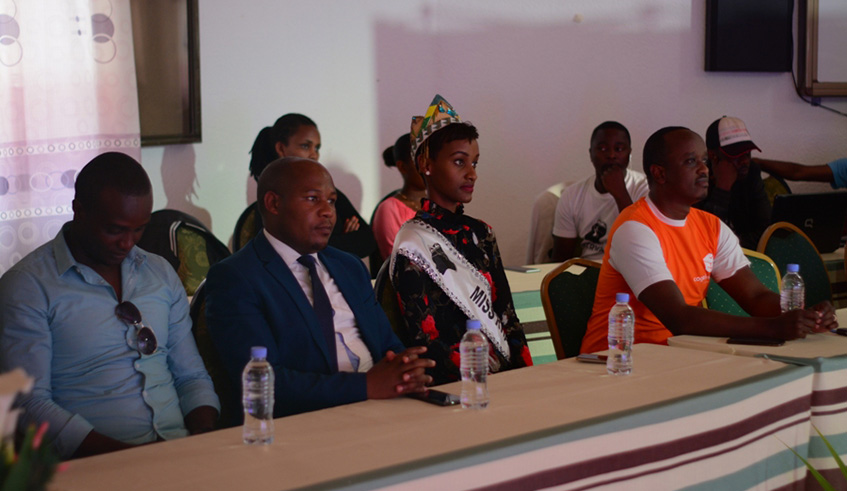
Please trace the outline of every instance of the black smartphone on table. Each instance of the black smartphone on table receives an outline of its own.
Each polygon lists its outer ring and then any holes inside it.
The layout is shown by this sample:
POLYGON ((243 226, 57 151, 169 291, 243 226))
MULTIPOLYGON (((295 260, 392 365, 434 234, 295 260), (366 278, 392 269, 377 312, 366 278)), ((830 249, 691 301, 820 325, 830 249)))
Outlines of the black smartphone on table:
POLYGON ((594 354, 585 353, 577 355, 577 361, 591 363, 606 364, 607 360, 607 355, 602 355, 594 354))
POLYGON ((782 346, 786 343, 784 340, 765 338, 741 337, 732 337, 727 340, 727 344, 751 345, 764 346, 782 346))
POLYGON ((408 397, 424 401, 439 406, 452 406, 460 404, 461 400, 459 396, 434 389, 430 389, 425 392, 419 393, 408 394, 408 397))

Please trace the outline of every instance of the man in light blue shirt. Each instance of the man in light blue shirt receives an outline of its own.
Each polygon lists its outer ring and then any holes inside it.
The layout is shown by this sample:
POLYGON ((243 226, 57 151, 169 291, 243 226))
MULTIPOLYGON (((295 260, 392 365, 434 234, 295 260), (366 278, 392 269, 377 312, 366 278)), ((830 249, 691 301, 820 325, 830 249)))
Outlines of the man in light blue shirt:
POLYGON ((35 380, 33 391, 22 399, 20 425, 49 422, 48 436, 63 458, 86 456, 125 448, 145 443, 176 438, 213 429, 220 404, 192 337, 188 303, 179 278, 166 260, 135 247, 153 210, 150 182, 142 167, 131 157, 115 152, 97 156, 80 172, 75 185, 74 216, 53 240, 33 251, 0 278, 0 371, 23 367, 35 380), (116 307, 124 301, 121 312, 134 312, 130 304, 136 306, 142 324, 155 332, 156 346, 139 346, 139 333, 150 333, 131 323, 140 319, 117 316, 116 307))
POLYGON ((769 160, 757 160, 763 170, 773 175, 779 176, 784 179, 795 181, 807 181, 828 182, 833 189, 847 188, 847 158, 839 158, 826 164, 814 165, 802 165, 797 163, 769 160))

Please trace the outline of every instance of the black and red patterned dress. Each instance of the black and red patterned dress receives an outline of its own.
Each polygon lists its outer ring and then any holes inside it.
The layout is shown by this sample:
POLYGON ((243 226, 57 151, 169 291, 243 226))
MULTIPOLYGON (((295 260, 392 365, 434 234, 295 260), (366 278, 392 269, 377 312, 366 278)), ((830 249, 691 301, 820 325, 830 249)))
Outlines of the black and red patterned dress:
MULTIPOLYGON (((392 279, 398 298, 405 325, 400 337, 406 346, 428 346, 425 356, 436 361, 436 367, 426 372, 434 378, 434 385, 460 380, 460 365, 459 343, 465 331, 466 315, 432 279, 421 268, 406 257, 395 252, 396 256, 392 279)), ((522 327, 515 313, 510 289, 492 228, 483 222, 463 214, 463 206, 459 205, 455 213, 441 207, 426 198, 422 202, 422 210, 416 214, 416 219, 420 219, 440 232, 472 265, 478 269, 491 285, 494 313, 499 316, 511 354, 509 361, 489 344, 490 354, 498 359, 500 365, 495 371, 500 371, 532 365, 532 361, 522 327)))

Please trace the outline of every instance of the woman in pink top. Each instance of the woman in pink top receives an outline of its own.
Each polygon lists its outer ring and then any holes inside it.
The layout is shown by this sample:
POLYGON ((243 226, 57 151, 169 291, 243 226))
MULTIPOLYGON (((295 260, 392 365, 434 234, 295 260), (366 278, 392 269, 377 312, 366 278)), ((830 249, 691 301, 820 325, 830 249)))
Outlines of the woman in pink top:
POLYGON ((379 252, 383 261, 390 256, 396 235, 403 223, 414 217, 421 206, 421 200, 426 194, 425 186, 422 178, 411 161, 410 149, 411 145, 409 133, 398 138, 393 148, 393 162, 386 158, 385 162, 388 167, 396 166, 403 178, 403 187, 395 193, 382 201, 376 209, 372 222, 372 227, 378 246, 379 252))

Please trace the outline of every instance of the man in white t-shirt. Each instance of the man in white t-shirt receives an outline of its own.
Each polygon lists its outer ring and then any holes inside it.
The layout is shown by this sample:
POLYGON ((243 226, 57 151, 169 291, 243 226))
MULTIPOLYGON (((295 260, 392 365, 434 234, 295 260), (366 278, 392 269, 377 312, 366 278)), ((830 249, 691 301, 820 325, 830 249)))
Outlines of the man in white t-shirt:
POLYGON ((589 155, 596 173, 564 189, 557 207, 553 229, 553 245, 552 260, 556 262, 564 261, 577 255, 576 246, 581 243, 581 257, 598 262, 602 260, 608 233, 620 211, 648 193, 648 188, 645 175, 628 168, 631 152, 631 141, 629 131, 620 123, 608 121, 596 126, 591 137, 589 155))

